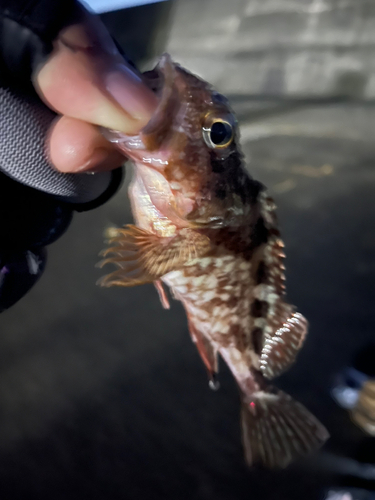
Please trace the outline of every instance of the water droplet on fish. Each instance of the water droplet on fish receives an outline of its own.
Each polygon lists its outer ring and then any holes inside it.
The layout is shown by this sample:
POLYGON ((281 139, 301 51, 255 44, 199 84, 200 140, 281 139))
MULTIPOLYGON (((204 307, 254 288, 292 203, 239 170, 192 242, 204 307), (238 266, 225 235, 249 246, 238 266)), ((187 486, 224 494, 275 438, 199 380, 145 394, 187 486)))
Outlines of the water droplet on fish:
POLYGON ((209 388, 214 391, 216 391, 220 389, 220 382, 216 379, 213 379, 209 380, 209 388))

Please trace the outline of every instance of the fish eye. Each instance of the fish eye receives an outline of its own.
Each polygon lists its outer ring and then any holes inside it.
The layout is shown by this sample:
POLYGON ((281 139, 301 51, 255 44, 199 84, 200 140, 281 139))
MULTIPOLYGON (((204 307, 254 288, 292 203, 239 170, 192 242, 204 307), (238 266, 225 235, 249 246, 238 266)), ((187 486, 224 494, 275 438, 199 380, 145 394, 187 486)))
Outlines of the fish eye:
POLYGON ((208 115, 205 120, 202 130, 203 130, 203 137, 208 147, 213 148, 224 148, 229 146, 233 140, 234 136, 234 131, 233 120, 231 120, 229 116, 228 117, 220 117, 208 115))

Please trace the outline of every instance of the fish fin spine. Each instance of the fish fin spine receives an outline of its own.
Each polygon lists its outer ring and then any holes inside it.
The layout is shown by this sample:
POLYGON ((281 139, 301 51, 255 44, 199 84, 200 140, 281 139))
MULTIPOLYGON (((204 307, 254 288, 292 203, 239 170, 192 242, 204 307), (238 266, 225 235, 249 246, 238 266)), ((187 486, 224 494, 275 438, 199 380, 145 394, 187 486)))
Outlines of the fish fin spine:
POLYGON ((163 284, 161 280, 156 280, 154 283, 156 289, 158 293, 161 304, 163 308, 168 310, 170 309, 170 305, 168 297, 166 292, 163 286, 163 284))
POLYGON ((273 335, 265 339, 260 358, 260 369, 264 377, 268 379, 272 379, 278 376, 290 367, 293 363, 306 337, 308 329, 308 325, 307 321, 301 313, 293 313, 283 322, 273 335))
POLYGON ((218 350, 216 346, 202 333, 195 326, 188 313, 188 322, 190 335, 193 342, 196 346, 199 354, 207 370, 208 375, 210 383, 211 388, 217 387, 218 383, 216 376, 218 372, 218 350))

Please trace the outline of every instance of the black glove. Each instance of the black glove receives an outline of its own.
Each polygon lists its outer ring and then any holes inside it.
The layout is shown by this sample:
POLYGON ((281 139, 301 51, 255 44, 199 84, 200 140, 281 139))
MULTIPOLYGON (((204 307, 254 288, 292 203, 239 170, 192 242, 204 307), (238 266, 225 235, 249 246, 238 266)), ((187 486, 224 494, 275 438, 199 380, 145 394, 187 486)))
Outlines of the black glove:
POLYGON ((39 278, 45 266, 46 253, 44 247, 58 238, 68 227, 74 210, 89 210, 108 200, 117 189, 121 181, 121 169, 93 175, 85 174, 62 174, 53 170, 47 161, 45 153, 45 141, 47 130, 56 115, 41 102, 33 88, 31 78, 33 72, 52 50, 52 42, 64 27, 79 21, 82 17, 82 6, 73 0, 0 0, 0 110, 0 312, 18 301, 39 278))

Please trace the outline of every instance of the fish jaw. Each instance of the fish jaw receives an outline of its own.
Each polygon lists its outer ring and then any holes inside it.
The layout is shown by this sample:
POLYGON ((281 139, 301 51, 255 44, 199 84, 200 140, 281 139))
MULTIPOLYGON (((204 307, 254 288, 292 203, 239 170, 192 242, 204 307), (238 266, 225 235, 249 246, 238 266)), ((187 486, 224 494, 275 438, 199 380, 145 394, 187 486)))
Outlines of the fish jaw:
MULTIPOLYGON (((136 178, 134 182, 140 182, 142 185, 142 190, 146 190, 149 197, 150 202, 162 217, 166 217, 171 223, 180 228, 191 227, 192 223, 187 220, 188 215, 194 210, 195 206, 194 200, 173 189, 171 184, 167 179, 165 173, 169 163, 169 155, 167 150, 158 151, 157 154, 147 151, 143 142, 141 135, 132 137, 126 136, 119 134, 116 139, 113 139, 114 135, 111 135, 112 141, 117 143, 117 147, 133 161, 134 166, 136 173, 136 178)), ((135 210, 137 210, 135 202, 134 204, 135 210)))
POLYGON ((206 82, 193 75, 171 60, 170 55, 163 55, 155 69, 143 76, 150 86, 159 96, 159 105, 148 123, 137 136, 127 136, 117 131, 102 131, 106 138, 117 146, 120 151, 134 162, 157 210, 179 228, 203 229, 215 229, 229 225, 239 225, 245 212, 251 208, 252 202, 247 174, 242 166, 242 155, 236 142, 237 132, 235 119, 225 98, 219 94, 206 82), (212 120, 216 125, 226 118, 228 126, 233 126, 230 142, 225 146, 215 148, 214 143, 207 142, 208 120, 212 120), (161 187, 164 192, 157 194, 161 187), (233 180, 241 176, 238 182, 233 180))
MULTIPOLYGON (((176 69, 176 65, 173 63, 169 54, 164 54, 160 59, 158 64, 155 69, 142 75, 151 88, 155 85, 153 80, 157 81, 157 85, 154 90, 159 99, 159 103, 151 118, 138 135, 129 136, 119 131, 102 128, 101 131, 107 140, 115 144, 122 152, 135 161, 141 161, 143 153, 147 154, 142 160, 147 162, 150 158, 146 152, 157 152, 157 162, 159 162, 163 142, 170 131, 171 125, 180 105, 179 93, 176 83, 177 76, 176 69)), ((162 164, 166 161, 162 159, 162 164)))

